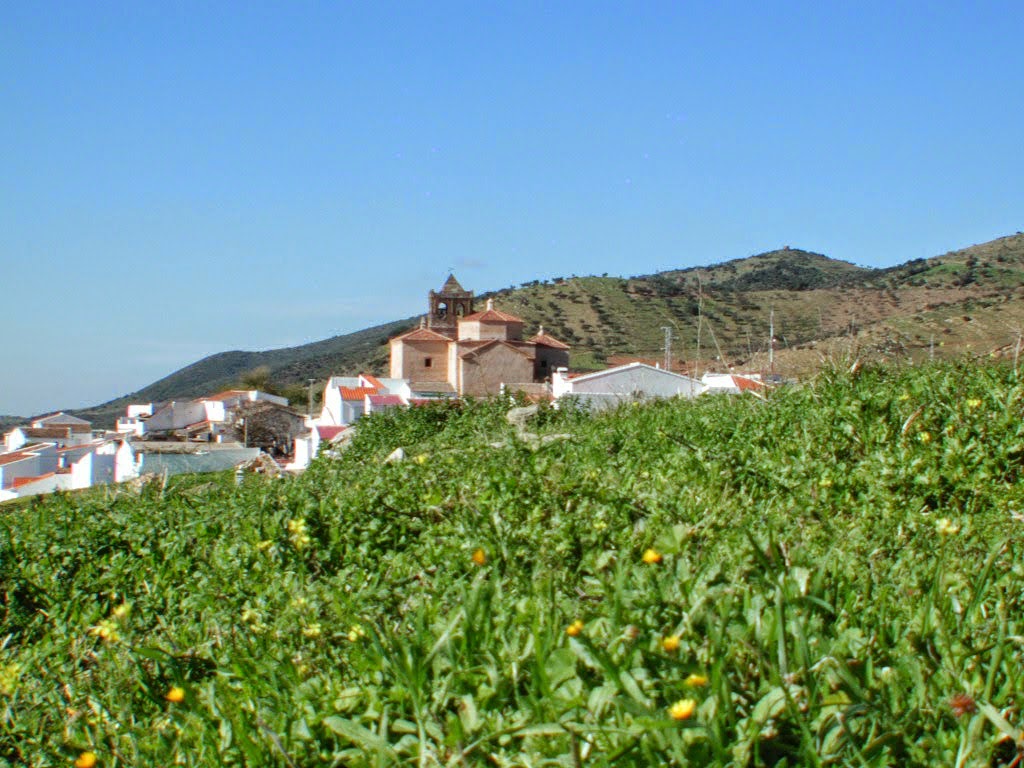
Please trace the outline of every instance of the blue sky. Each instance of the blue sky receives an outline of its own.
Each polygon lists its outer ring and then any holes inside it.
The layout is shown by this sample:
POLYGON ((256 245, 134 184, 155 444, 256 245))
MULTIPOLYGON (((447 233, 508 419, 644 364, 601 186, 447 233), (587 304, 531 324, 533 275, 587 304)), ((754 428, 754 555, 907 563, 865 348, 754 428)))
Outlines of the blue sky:
POLYGON ((422 311, 426 290, 439 287, 451 267, 466 287, 480 291, 570 274, 637 274, 746 256, 786 244, 875 267, 925 257, 1024 229, 1024 56, 1020 51, 1024 3, 444 3, 34 3, 0 0, 0 280, 7 331, 0 366, 0 413, 22 414, 89 405, 128 393, 210 353, 305 343, 422 311))

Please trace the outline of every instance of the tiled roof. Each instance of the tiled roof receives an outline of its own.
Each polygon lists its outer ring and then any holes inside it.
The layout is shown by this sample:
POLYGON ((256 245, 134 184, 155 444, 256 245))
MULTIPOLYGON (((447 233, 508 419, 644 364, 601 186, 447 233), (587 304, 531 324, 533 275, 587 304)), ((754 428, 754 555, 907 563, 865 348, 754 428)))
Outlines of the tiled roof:
POLYGON ((13 488, 17 489, 26 485, 55 475, 55 472, 50 472, 39 476, 29 477, 21 477, 13 479, 13 488))
POLYGON ((371 374, 361 374, 361 376, 368 384, 368 385, 377 389, 385 389, 384 385, 381 381, 371 374))
POLYGON ((71 426, 55 426, 51 427, 34 428, 32 427, 21 427, 20 429, 26 437, 37 438, 66 438, 70 436, 72 430, 71 426))
POLYGON ((34 457, 37 455, 33 452, 29 451, 17 451, 4 454, 0 454, 0 465, 8 464, 34 457))
POLYGON ((563 349, 567 350, 571 347, 544 333, 539 333, 531 338, 529 342, 539 345, 557 349, 563 349))
POLYGON ((402 405, 403 402, 400 396, 391 394, 393 395, 369 395, 369 401, 372 405, 379 406, 385 406, 402 405))
POLYGON ((243 390, 229 390, 207 397, 197 398, 197 401, 207 400, 210 401, 221 401, 247 395, 249 391, 243 390))
POLYGON ((366 395, 372 395, 377 393, 376 388, 366 387, 340 387, 340 391, 342 399, 348 401, 362 401, 366 395))
POLYGON ((444 335, 433 330, 425 328, 418 328, 395 337, 389 341, 434 341, 447 342, 451 341, 450 337, 444 335))
POLYGON ((469 315, 462 318, 462 321, 487 322, 495 323, 499 322, 506 323, 521 323, 525 322, 521 318, 493 309, 487 309, 487 310, 469 315))
POLYGON ((350 428, 346 426, 317 426, 316 429, 321 440, 330 440, 350 428))
POLYGON ((68 425, 92 425, 87 421, 70 415, 64 412, 58 412, 31 420, 33 424, 44 424, 50 426, 61 424, 68 425))
POLYGON ((732 379, 735 385, 741 392, 746 391, 759 391, 765 388, 765 383, 740 375, 733 375, 732 379))

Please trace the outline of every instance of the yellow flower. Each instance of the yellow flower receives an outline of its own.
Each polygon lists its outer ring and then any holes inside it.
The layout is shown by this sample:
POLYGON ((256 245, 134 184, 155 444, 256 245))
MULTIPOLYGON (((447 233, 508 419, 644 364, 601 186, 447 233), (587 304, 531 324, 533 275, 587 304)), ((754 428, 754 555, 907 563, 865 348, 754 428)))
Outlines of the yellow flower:
POLYGON ((949 518, 942 518, 936 522, 936 529, 941 536, 946 536, 953 535, 959 532, 960 527, 952 522, 949 518))
POLYGON ((667 636, 662 639, 662 647, 667 652, 672 652, 677 650, 680 645, 680 638, 676 635, 670 635, 672 636, 667 636))
POLYGON ((652 548, 649 548, 643 553, 642 558, 643 562, 647 564, 656 564, 662 562, 662 555, 656 550, 652 548))
POLYGON ((320 623, 313 623, 303 628, 302 633, 304 637, 314 639, 320 637, 322 633, 322 629, 320 623))
POLYGON ((80 754, 74 763, 75 768, 93 768, 97 763, 97 757, 95 753, 91 751, 85 751, 80 754))
POLYGON ((273 540, 264 540, 259 542, 256 546, 257 550, 263 552, 268 550, 272 548, 274 544, 273 540))
POLYGON ((978 398, 971 398, 966 401, 966 405, 971 409, 974 409, 978 407, 982 404, 982 400, 978 398))
POLYGON ((353 625, 350 630, 347 636, 350 642, 356 642, 361 638, 365 636, 365 631, 361 627, 357 625, 353 625))
POLYGON ((571 637, 576 637, 581 633, 584 627, 584 622, 579 619, 575 619, 566 629, 566 633, 571 637))
POLYGON ((921 443, 926 444, 930 443, 932 439, 932 435, 927 431, 923 431, 918 434, 918 439, 921 443))
POLYGON ((672 705, 668 710, 671 718, 677 720, 686 720, 692 717, 696 709, 697 703, 694 699, 681 699, 672 705))
POLYGON ((104 640, 112 643, 120 640, 120 635, 118 627, 115 621, 111 619, 104 619, 95 626, 89 629, 89 634, 99 637, 104 640))
POLYGON ((472 561, 476 564, 481 566, 487 563, 487 556, 485 552, 482 548, 478 548, 473 552, 472 557, 472 561))
POLYGON ((112 610, 112 615, 117 619, 124 619, 128 617, 131 611, 131 606, 127 603, 123 603, 112 610))
POLYGON ((164 698, 169 702, 174 703, 179 703, 183 701, 185 697, 185 690, 179 686, 174 686, 169 689, 164 698))
POLYGON ((0 667, 0 695, 8 696, 13 694, 17 687, 21 670, 21 666, 17 663, 12 662, 0 667))
POLYGON ((303 519, 288 520, 287 526, 291 542, 295 548, 300 550, 311 544, 311 539, 307 532, 307 522, 303 519))
POLYGON ((692 673, 685 679, 684 684, 691 687, 703 687, 707 685, 709 679, 705 676, 697 673, 692 673))
POLYGON ((413 460, 418 464, 424 464, 427 460, 427 456, 424 454, 415 456, 413 460))

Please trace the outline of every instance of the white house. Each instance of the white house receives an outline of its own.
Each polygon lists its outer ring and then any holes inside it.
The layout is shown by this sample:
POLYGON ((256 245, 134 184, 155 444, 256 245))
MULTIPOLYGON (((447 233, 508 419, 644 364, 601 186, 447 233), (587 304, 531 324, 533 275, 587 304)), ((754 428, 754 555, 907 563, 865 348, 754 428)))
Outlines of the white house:
POLYGON ((57 472, 58 468, 58 452, 56 446, 51 443, 40 443, 25 448, 21 450, 0 454, 0 490, 10 493, 14 491, 12 498, 17 496, 17 487, 26 483, 28 478, 35 478, 57 472))
POLYGON ((292 462, 285 467, 290 470, 304 470, 318 454, 321 445, 325 443, 332 443, 351 427, 343 426, 313 425, 309 433, 295 437, 292 462))
POLYGON ((573 376, 563 368, 556 370, 552 378, 552 394, 555 399, 571 396, 592 409, 599 410, 614 407, 624 402, 678 396, 692 398, 700 394, 703 385, 695 379, 639 362, 634 362, 591 373, 573 376))
POLYGON ((141 464, 128 440, 114 439, 58 448, 53 444, 38 444, 24 450, 0 455, 0 501, 61 490, 83 489, 94 485, 122 482, 138 477, 141 464))
POLYGON ((157 407, 152 404, 129 406, 122 424, 119 420, 118 431, 133 432, 138 435, 160 433, 184 432, 187 437, 193 438, 202 436, 211 441, 220 442, 229 430, 232 413, 243 404, 260 401, 288 406, 288 399, 256 390, 229 390, 212 396, 188 401, 172 401, 157 407), (147 418, 143 413, 148 406, 152 411, 147 418))
MULTIPOLYGON (((405 404, 412 395, 407 380, 394 378, 379 378, 366 373, 353 377, 330 377, 324 391, 322 413, 315 423, 331 426, 341 426, 353 423, 366 413, 368 408, 373 409, 375 405, 366 399, 370 396, 387 395, 395 395, 405 404)), ((387 405, 378 402, 378 409, 387 405)))

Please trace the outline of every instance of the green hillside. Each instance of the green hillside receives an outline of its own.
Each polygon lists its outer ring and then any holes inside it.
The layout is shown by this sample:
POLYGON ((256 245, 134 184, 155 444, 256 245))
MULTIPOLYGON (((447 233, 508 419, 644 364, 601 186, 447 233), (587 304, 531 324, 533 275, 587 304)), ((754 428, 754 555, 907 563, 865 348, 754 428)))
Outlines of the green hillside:
POLYGON ((1024 689, 1023 386, 1013 367, 965 364, 861 369, 853 377, 831 370, 769 399, 710 397, 627 408, 597 417, 541 409, 529 428, 553 438, 542 447, 516 439, 497 401, 441 405, 370 416, 340 459, 321 458, 299 479, 195 477, 40 499, 8 511, 0 544, 0 763, 9 765, 192 766, 684 766, 1012 766, 1022 748, 1020 691, 1024 689), (382 462, 397 445, 406 448, 408 461, 382 462))
MULTIPOLYGON (((534 282, 478 296, 481 300, 494 296, 500 309, 522 316, 530 334, 543 324, 548 332, 572 346, 572 366, 583 369, 603 367, 609 355, 662 358, 665 326, 672 329, 675 362, 695 372, 732 365, 759 370, 768 368, 769 319, 773 314, 778 345, 777 370, 794 377, 814 372, 827 357, 854 352, 860 356, 907 360, 979 354, 1016 344, 1024 327, 1024 235, 1019 234, 925 260, 917 260, 889 269, 869 269, 791 247, 711 266, 632 277, 573 277, 534 282)), ((245 371, 267 366, 276 385, 305 384, 309 377, 388 371, 387 338, 414 326, 417 317, 302 346, 261 352, 228 352, 208 357, 135 393, 76 414, 109 424, 127 403, 206 395, 237 382, 245 371)))

